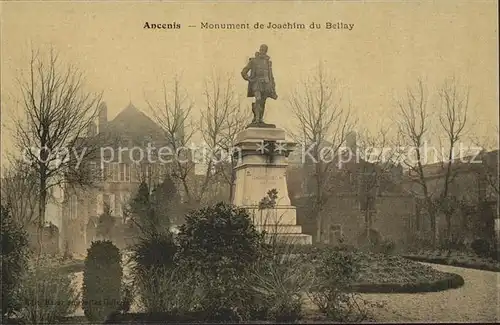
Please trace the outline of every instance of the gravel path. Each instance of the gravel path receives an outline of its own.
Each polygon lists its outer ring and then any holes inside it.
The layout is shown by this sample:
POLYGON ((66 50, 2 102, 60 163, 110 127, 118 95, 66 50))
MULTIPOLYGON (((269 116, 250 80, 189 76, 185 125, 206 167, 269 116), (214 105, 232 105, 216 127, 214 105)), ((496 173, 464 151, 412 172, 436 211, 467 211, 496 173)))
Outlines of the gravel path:
MULTIPOLYGON (((372 311, 376 322, 500 322, 500 273, 456 267, 423 263, 431 266, 440 271, 459 274, 464 278, 465 284, 460 288, 439 292, 408 294, 361 294, 363 298, 373 303, 381 304, 385 306, 372 311)), ((82 273, 77 273, 76 285, 81 287, 82 273)), ((74 315, 83 316, 83 310, 79 309, 74 315)))
POLYGON ((460 288, 437 292, 414 294, 362 294, 363 298, 371 302, 383 303, 385 307, 374 310, 374 316, 377 322, 485 322, 500 322, 500 273, 449 266, 422 263, 433 267, 440 271, 459 274, 464 278, 465 284, 460 288))

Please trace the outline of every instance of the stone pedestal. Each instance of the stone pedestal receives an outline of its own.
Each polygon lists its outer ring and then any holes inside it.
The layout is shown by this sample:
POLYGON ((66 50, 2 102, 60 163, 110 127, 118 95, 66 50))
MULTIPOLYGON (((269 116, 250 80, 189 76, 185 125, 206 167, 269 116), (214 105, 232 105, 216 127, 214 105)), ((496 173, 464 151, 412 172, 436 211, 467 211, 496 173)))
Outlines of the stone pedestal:
POLYGON ((257 229, 264 230, 271 235, 276 235, 278 240, 298 244, 312 244, 312 239, 311 235, 302 234, 301 226, 296 224, 296 209, 291 204, 288 192, 286 178, 287 157, 297 144, 285 141, 285 130, 277 128, 269 128, 249 127, 238 134, 235 145, 237 152, 238 163, 235 168, 236 173, 235 190, 232 204, 246 208, 252 217, 257 229), (275 208, 258 210, 259 203, 271 189, 277 189, 278 197, 275 208))

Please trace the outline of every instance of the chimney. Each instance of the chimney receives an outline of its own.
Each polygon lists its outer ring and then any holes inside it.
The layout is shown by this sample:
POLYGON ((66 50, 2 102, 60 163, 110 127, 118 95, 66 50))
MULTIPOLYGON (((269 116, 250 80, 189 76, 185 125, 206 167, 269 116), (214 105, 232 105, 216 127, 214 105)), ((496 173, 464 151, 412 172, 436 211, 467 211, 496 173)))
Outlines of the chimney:
POLYGON ((399 182, 402 180, 403 172, 403 168, 401 164, 399 162, 397 165, 392 167, 391 169, 392 177, 393 181, 399 182))
POLYGON ((346 138, 346 147, 350 149, 353 154, 357 153, 356 152, 357 146, 357 135, 355 131, 350 131, 352 132, 347 133, 346 138))
POLYGON ((91 122, 88 127, 87 132, 87 136, 89 137, 93 137, 97 135, 97 126, 95 122, 91 122))
POLYGON ((98 117, 98 123, 99 133, 101 133, 105 131, 107 123, 107 107, 105 103, 106 102, 101 102, 98 109, 99 110, 98 117))

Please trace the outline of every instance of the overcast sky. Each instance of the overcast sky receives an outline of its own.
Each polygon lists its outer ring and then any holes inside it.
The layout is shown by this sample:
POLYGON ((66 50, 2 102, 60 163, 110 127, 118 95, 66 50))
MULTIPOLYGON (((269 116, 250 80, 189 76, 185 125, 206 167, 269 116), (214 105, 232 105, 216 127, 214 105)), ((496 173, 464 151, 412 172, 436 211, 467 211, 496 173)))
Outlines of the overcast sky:
MULTIPOLYGON (((291 127, 291 116, 286 100, 299 82, 312 73, 319 62, 342 83, 344 96, 358 114, 363 127, 374 129, 389 122, 395 111, 394 102, 408 84, 423 76, 431 89, 447 77, 455 75, 471 86, 471 114, 475 122, 485 125, 477 129, 478 136, 494 138, 498 117, 498 26, 496 1, 441 1, 422 3, 375 2, 371 3, 279 3, 175 3, 91 2, 70 3, 60 2, 39 3, 35 2, 1 3, 1 54, 2 124, 7 124, 16 94, 14 79, 27 65, 31 47, 45 49, 52 46, 59 52, 62 60, 74 63, 85 72, 89 90, 103 91, 111 119, 130 102, 146 111, 145 96, 152 98, 160 94, 162 80, 169 81, 174 73, 182 74, 182 82, 199 109, 203 108, 203 80, 214 71, 233 76, 238 92, 244 97, 247 85, 238 74, 262 42, 268 44, 273 64, 279 100, 269 102, 266 121, 285 127, 291 127), (200 30, 200 23, 270 23, 294 22, 308 25, 313 21, 323 25, 321 30, 200 30), (157 23, 181 23, 181 30, 143 30, 144 22, 157 23), (340 22, 355 25, 352 30, 325 30, 324 24, 340 22)), ((2 150, 10 148, 9 137, 2 127, 2 150)), ((245 105, 250 105, 251 100, 245 98, 245 105)))

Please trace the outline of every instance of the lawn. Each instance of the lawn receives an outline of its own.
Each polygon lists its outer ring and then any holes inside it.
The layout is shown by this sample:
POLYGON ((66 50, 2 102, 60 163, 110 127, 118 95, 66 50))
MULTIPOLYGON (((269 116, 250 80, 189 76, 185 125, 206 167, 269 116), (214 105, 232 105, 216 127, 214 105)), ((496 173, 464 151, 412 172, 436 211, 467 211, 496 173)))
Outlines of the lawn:
POLYGON ((456 266, 460 267, 491 271, 500 272, 500 262, 492 258, 484 258, 472 253, 460 252, 451 252, 451 253, 443 251, 422 251, 417 253, 405 255, 406 258, 417 261, 440 264, 456 266))
POLYGON ((455 274, 442 272, 431 267, 399 256, 370 253, 357 252, 357 258, 360 265, 360 273, 359 278, 355 286, 358 292, 415 292, 438 291, 460 287, 463 283, 463 279, 459 276, 455 274))
MULTIPOLYGON (((366 252, 353 250, 351 254, 354 254, 359 266, 359 276, 356 282, 353 286, 354 291, 362 293, 408 293, 440 291, 460 287, 464 282, 462 278, 458 275, 439 271, 430 266, 405 258, 401 256, 377 253, 366 252)), ((302 250, 302 254, 311 255, 313 264, 317 253, 323 249, 319 247, 312 247, 302 250)))
POLYGON ((72 259, 65 261, 61 262, 60 266, 58 267, 59 271, 66 273, 75 273, 82 272, 84 269, 84 260, 80 259, 72 259))

